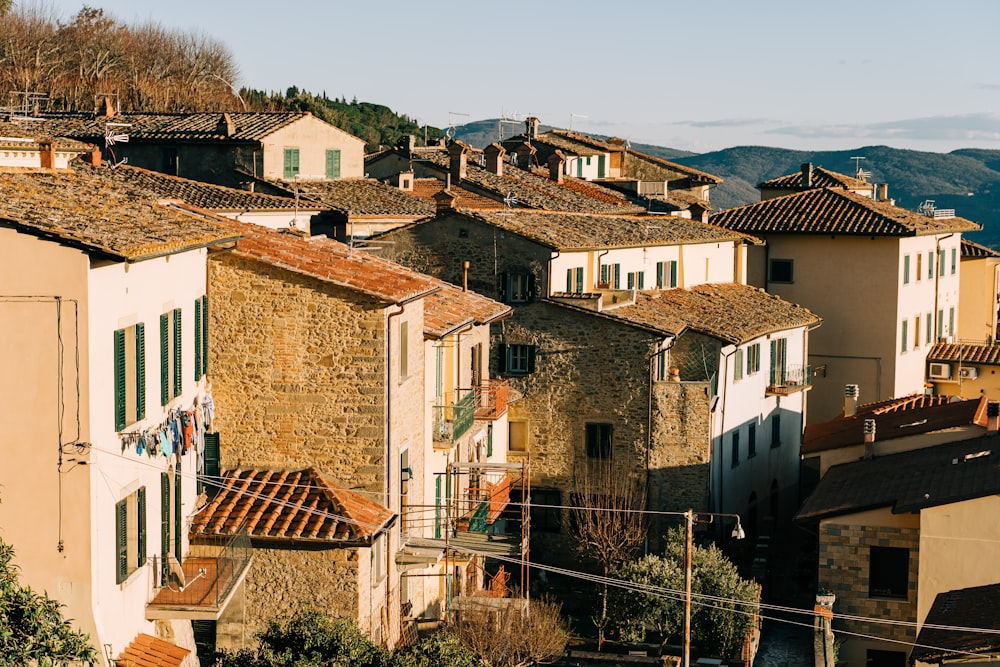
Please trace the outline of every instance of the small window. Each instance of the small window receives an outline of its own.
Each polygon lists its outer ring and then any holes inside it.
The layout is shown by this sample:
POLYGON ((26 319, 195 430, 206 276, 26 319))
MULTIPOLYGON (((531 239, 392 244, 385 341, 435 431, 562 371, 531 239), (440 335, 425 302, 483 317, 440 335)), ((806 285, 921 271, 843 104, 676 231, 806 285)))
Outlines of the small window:
POLYGON ((146 562, 146 487, 141 487, 116 504, 116 537, 117 553, 116 584, 122 584, 136 570, 146 562))
POLYGON ((629 272, 627 278, 627 289, 637 289, 641 290, 644 289, 644 272, 629 272))
POLYGON ((738 430, 732 433, 731 446, 731 467, 735 468, 738 467, 740 460, 740 434, 738 430))
MULTIPOLYGON (((326 177, 330 179, 340 178, 341 168, 341 150, 326 149, 326 160, 325 169, 326 177)), ((404 187, 407 187, 406 183, 404 181, 404 187)))
POLYGON ((737 349, 734 356, 734 366, 733 370, 734 376, 734 381, 738 381, 742 379, 743 375, 744 349, 737 349))
POLYGON ((174 398, 181 394, 183 382, 182 367, 182 310, 178 308, 160 315, 160 335, 161 405, 165 406, 174 398))
POLYGON ((520 272, 505 272, 500 274, 498 281, 498 300, 504 303, 524 303, 532 301, 534 297, 535 285, 534 275, 529 272, 524 271, 520 272))
POLYGON ((287 180, 294 179, 299 172, 299 148, 284 148, 283 161, 283 177, 287 180))
POLYGON ((609 459, 612 455, 612 425, 607 423, 586 423, 585 430, 586 449, 588 458, 597 459, 609 459))
POLYGON ((657 279, 657 289, 669 289, 676 288, 678 284, 677 268, 678 264, 677 261, 671 260, 672 261, 656 262, 657 279))
POLYGON ((567 269, 566 293, 582 293, 584 287, 583 283, 584 279, 584 267, 576 267, 567 269))
POLYGON ((908 336, 908 320, 904 319, 902 322, 901 343, 901 352, 907 352, 908 336))
POLYGON ((378 586, 384 580, 386 575, 385 568, 385 535, 380 533, 373 541, 370 551, 371 555, 371 561, 372 587, 378 586))
POLYGON ((957 249, 952 247, 951 252, 951 264, 950 271, 951 275, 955 275, 957 271, 957 249))
POLYGON ((519 345, 501 345, 500 349, 502 356, 503 366, 504 372, 522 374, 535 372, 535 346, 529 345, 519 345))
POLYGON ((409 376, 408 367, 408 322, 404 321, 399 323, 399 377, 400 381, 404 380, 409 376))
POLYGON ((910 280, 910 262, 911 258, 909 254, 904 256, 903 271, 903 284, 909 284, 910 280))
POLYGON ((528 451, 528 422, 524 421, 510 421, 508 427, 508 447, 509 451, 518 452, 524 452, 528 451))
POLYGON ((916 280, 920 281, 922 277, 922 253, 917 253, 915 256, 916 261, 915 276, 916 280))
POLYGON ((909 562, 909 552, 908 548, 872 546, 869 549, 869 597, 885 597, 903 599, 908 598, 909 562))
POLYGON ((928 279, 932 279, 934 276, 934 254, 933 250, 928 252, 927 268, 928 272, 927 275, 928 279))
POLYGON ((561 533, 562 505, 561 492, 557 489, 532 489, 530 500, 531 531, 538 531, 550 533, 561 533))
POLYGON ((781 444, 781 425, 780 414, 776 413, 771 417, 771 448, 778 448, 781 444))
POLYGON ((929 311, 925 316, 926 324, 925 322, 926 336, 926 344, 930 345, 932 341, 933 331, 932 315, 929 311))
POLYGON ((120 431, 145 417, 145 348, 144 325, 140 323, 114 332, 114 368, 115 430, 120 431))
POLYGON ((939 276, 942 277, 945 275, 946 265, 946 257, 944 252, 939 252, 939 276))
POLYGON ((746 366, 746 374, 751 375, 760 371, 760 343, 756 343, 747 347, 746 366))
POLYGON ((771 259, 769 270, 769 281, 779 283, 793 283, 793 260, 789 259, 771 259))
POLYGON ((756 422, 752 422, 748 424, 748 458, 753 458, 756 454, 756 422))

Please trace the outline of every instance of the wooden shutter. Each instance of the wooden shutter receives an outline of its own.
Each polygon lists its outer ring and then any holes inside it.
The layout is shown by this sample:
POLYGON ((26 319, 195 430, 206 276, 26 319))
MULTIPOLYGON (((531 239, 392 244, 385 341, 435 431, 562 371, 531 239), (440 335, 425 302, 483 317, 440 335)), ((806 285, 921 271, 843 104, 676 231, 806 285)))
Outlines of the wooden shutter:
POLYGON ((116 584, 121 584, 127 579, 128 573, 128 558, 127 547, 128 537, 127 500, 122 500, 115 504, 116 524, 116 552, 117 556, 116 579, 116 584))
POLYGON ((644 277, 645 273, 644 271, 640 271, 639 273, 638 271, 638 286, 637 286, 640 290, 644 289, 644 277))
POLYGON ((170 388, 169 371, 169 333, 168 314, 165 313, 160 315, 160 365, 161 405, 166 406, 170 398, 169 392, 170 388))
POLYGON ((584 290, 583 288, 584 284, 584 268, 579 266, 576 270, 576 278, 575 291, 581 294, 584 290))
POLYGON ((566 286, 566 292, 569 293, 573 291, 573 269, 567 269, 566 286))
POLYGON ((146 538, 146 489, 144 485, 137 490, 137 525, 138 529, 137 540, 137 562, 140 567, 145 563, 147 551, 146 538))
POLYGON ((614 289, 620 289, 620 264, 613 264, 614 269, 613 274, 613 285, 614 289))
POLYGON ((327 178, 340 178, 341 162, 341 151, 329 149, 326 152, 326 174, 327 178))
POLYGON ((498 300, 502 303, 509 303, 511 291, 511 278, 509 273, 503 271, 498 277, 497 289, 498 295, 498 300))
POLYGON ((125 333, 124 328, 114 331, 114 365, 115 385, 114 389, 115 421, 115 431, 122 431, 126 425, 126 373, 125 350, 125 333))
POLYGON ((170 549, 170 478, 168 473, 162 471, 161 479, 161 584, 165 584, 167 580, 167 555, 170 549))
POLYGON ((677 263, 678 262, 674 261, 669 262, 670 272, 670 288, 677 287, 678 283, 677 278, 677 263))
POLYGON ((201 379, 202 371, 202 325, 201 320, 202 316, 201 309, 201 299, 196 299, 194 305, 194 378, 196 382, 201 379))
POLYGON ((510 350, 508 345, 502 342, 498 347, 498 366, 501 371, 506 372, 510 372, 510 350))
POLYGON ((661 289, 665 286, 664 279, 664 262, 656 262, 656 284, 657 288, 661 289))
POLYGON ((180 563, 183 555, 182 550, 182 495, 181 491, 182 479, 180 464, 175 470, 174 489, 174 513, 173 517, 174 541, 174 555, 180 563))
POLYGON ((208 350, 209 346, 208 303, 208 298, 205 294, 202 298, 202 352, 203 356, 202 363, 202 369, 204 374, 208 374, 208 350))
POLYGON ((744 352, 741 348, 735 351, 734 360, 734 382, 743 378, 743 366, 744 352))
POLYGON ((204 460, 203 475, 205 479, 204 486, 204 490, 209 497, 214 497, 217 493, 219 489, 219 478, 221 475, 221 460, 220 441, 218 433, 206 433, 204 437, 204 460))
POLYGON ((173 371, 173 396, 180 396, 182 389, 182 361, 183 357, 182 352, 182 318, 181 309, 179 308, 173 310, 173 360, 174 366, 173 371))
POLYGON ((135 417, 137 421, 145 418, 146 414, 145 407, 146 402, 145 389, 145 348, 144 325, 142 322, 135 325, 136 367, 136 413, 135 417))

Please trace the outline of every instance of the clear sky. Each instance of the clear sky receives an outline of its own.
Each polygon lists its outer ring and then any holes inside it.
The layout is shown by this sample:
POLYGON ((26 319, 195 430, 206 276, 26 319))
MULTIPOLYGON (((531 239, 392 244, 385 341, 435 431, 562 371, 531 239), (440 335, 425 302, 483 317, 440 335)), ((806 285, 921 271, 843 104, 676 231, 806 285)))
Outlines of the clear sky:
MULTIPOLYGON (((85 0, 126 22, 155 21, 169 27, 201 31, 223 40, 233 52, 242 74, 237 85, 280 91, 292 85, 314 92, 378 103, 437 127, 501 116, 537 116, 546 124, 576 129, 699 152, 743 144, 822 150, 878 145, 943 152, 963 147, 1000 148, 1000 2, 989 0, 883 0, 824 2, 801 0, 610 0, 507 0, 503 2, 436 0, 85 0)), ((67 18, 83 5, 79 0, 57 0, 53 5, 67 18)))

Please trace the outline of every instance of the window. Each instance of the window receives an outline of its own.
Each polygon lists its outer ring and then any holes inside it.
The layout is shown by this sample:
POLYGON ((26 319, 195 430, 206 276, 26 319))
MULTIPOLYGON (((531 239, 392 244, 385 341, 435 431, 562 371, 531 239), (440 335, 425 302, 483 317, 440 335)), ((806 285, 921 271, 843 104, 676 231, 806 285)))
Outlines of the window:
POLYGON ((957 270, 957 249, 952 247, 951 252, 951 264, 950 271, 951 275, 955 275, 957 270))
POLYGON ((508 427, 508 450, 515 452, 524 452, 528 451, 528 422, 524 421, 510 421, 508 427))
POLYGON ((945 275, 946 263, 946 258, 944 252, 940 252, 938 257, 939 261, 939 273, 938 275, 943 277, 945 275))
POLYGON ((656 262, 656 285, 658 289, 666 289, 678 287, 677 272, 678 261, 670 260, 672 261, 656 262))
POLYGON ((203 326, 202 299, 196 299, 194 305, 194 378, 196 382, 201 379, 203 372, 203 362, 204 358, 203 347, 203 326))
POLYGON ((917 281, 920 281, 922 276, 922 253, 917 253, 915 256, 916 262, 915 277, 917 281))
POLYGON ((170 400, 180 395, 182 387, 182 310, 177 308, 160 315, 160 351, 161 405, 166 406, 170 400))
POLYGON ((909 552, 908 548, 872 546, 869 549, 869 597, 886 597, 904 599, 908 598, 909 560, 909 552))
POLYGON ((627 278, 627 289, 644 289, 644 272, 629 272, 627 278))
POLYGON ((221 454, 219 432, 205 433, 204 438, 203 470, 198 475, 197 494, 206 493, 209 498, 215 497, 220 487, 219 482, 221 475, 221 454))
POLYGON ((145 349, 144 326, 141 322, 130 327, 116 330, 113 337, 114 343, 113 359, 115 378, 114 388, 115 420, 115 430, 120 431, 145 417, 145 349))
POLYGON ((770 385, 775 386, 782 386, 785 384, 787 371, 786 366, 786 361, 787 339, 782 338, 780 339, 772 339, 770 343, 770 385))
POLYGON ((744 351, 741 349, 737 349, 734 356, 734 367, 733 371, 734 375, 734 381, 738 381, 743 378, 743 373, 744 351))
POLYGON ((293 179, 299 172, 299 148, 285 148, 283 158, 283 177, 288 180, 293 179))
POLYGON ((340 177, 341 165, 341 151, 338 149, 326 149, 326 156, 325 171, 326 177, 330 179, 335 179, 340 177))
POLYGON ((510 272, 500 274, 499 278, 498 291, 499 300, 503 303, 525 303, 533 300, 535 289, 535 282, 534 275, 529 272, 510 272))
POLYGON ((746 366, 746 374, 749 375, 759 372, 760 366, 760 343, 756 343, 747 347, 746 366))
POLYGON ((954 336, 955 328, 955 309, 953 306, 949 308, 949 321, 948 336, 954 336))
POLYGON ((204 374, 208 374, 208 356, 209 328, 208 317, 209 313, 208 308, 208 298, 206 294, 201 297, 202 307, 202 370, 204 374))
POLYGON ((621 273, 621 265, 618 263, 611 265, 612 269, 612 289, 620 289, 621 283, 620 279, 621 273))
POLYGON ((531 530, 552 533, 557 533, 561 532, 562 509, 558 506, 562 505, 561 492, 557 489, 532 489, 530 499, 531 530))
POLYGON ((748 424, 748 458, 753 458, 756 454, 756 422, 752 422, 748 424))
POLYGON ((925 318, 926 340, 926 344, 930 345, 932 341, 933 330, 932 329, 932 314, 928 311, 925 318))
POLYGON ((908 320, 904 319, 902 322, 901 345, 901 352, 907 352, 908 334, 908 320))
POLYGON ((117 503, 115 508, 116 520, 116 536, 117 556, 116 583, 121 584, 126 581, 129 575, 145 563, 146 557, 146 487, 141 487, 117 503))
POLYGON ((771 448, 778 448, 781 444, 781 428, 780 413, 775 413, 771 419, 771 448))
POLYGON ((168 472, 161 472, 161 551, 161 583, 166 584, 169 573, 168 560, 171 555, 180 563, 183 555, 182 546, 182 531, 181 472, 178 466, 173 476, 168 472))
POLYGON ((928 272, 927 275, 928 279, 932 279, 934 276, 934 254, 933 250, 928 252, 927 268, 928 272))
POLYGON ((731 467, 735 468, 739 465, 740 457, 740 434, 738 430, 732 433, 731 448, 731 467))
POLYGON ((385 579, 385 534, 379 533, 373 540, 370 552, 371 561, 372 585, 374 587, 380 584, 385 579))
POLYGON ((903 272, 903 284, 908 284, 910 281, 910 255, 904 255, 903 272))
POLYGON ((780 283, 793 283, 793 260, 789 259, 771 259, 769 269, 769 281, 780 283))
POLYGON ((573 268, 567 269, 566 293, 583 293, 584 268, 582 267, 573 268))
POLYGON ((535 371, 535 346, 518 344, 512 345, 503 344, 499 346, 501 357, 501 366, 505 372, 512 373, 531 373, 535 371))
POLYGON ((612 452, 612 425, 607 423, 587 423, 585 426, 585 433, 586 449, 588 458, 599 459, 607 459, 611 458, 612 452))
POLYGON ((920 346, 920 315, 916 315, 914 322, 914 336, 913 345, 914 349, 918 349, 920 346))
POLYGON ((655 377, 657 381, 663 381, 667 380, 669 375, 668 362, 668 352, 664 350, 658 353, 656 357, 656 370, 655 377))
POLYGON ((404 321, 399 323, 399 376, 400 382, 409 376, 408 369, 408 322, 404 321))
POLYGON ((943 338, 944 334, 944 310, 940 309, 938 312, 937 327, 937 335, 939 339, 943 338))

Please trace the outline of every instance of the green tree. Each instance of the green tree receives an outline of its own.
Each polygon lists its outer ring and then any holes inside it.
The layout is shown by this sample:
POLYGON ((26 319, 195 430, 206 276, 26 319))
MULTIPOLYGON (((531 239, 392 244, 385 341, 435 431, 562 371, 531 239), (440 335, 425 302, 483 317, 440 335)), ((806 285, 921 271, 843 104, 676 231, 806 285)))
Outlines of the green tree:
MULTIPOLYGON (((692 592, 694 599, 692 606, 691 642, 707 653, 730 657, 739 650, 750 630, 759 602, 760 588, 755 582, 741 578, 737 569, 714 543, 694 545, 692 555, 692 592), (711 596, 719 599, 702 599, 697 596, 711 596)), ((668 532, 663 556, 650 555, 622 566, 615 571, 614 576, 640 585, 667 589, 676 593, 642 593, 616 588, 610 598, 611 615, 622 629, 625 637, 633 641, 642 639, 647 628, 660 632, 663 645, 670 640, 679 640, 683 627, 683 606, 685 531, 680 527, 668 532)))
POLYGON ((0 667, 12 667, 33 664, 42 666, 55 665, 65 665, 72 662, 95 662, 98 658, 97 651, 89 644, 89 636, 73 629, 69 621, 63 618, 60 603, 19 583, 17 566, 13 563, 14 549, 0 540, 0 667))
POLYGON ((442 630, 424 638, 412 647, 394 652, 392 662, 393 667, 439 667, 447 665, 449 667, 481 667, 482 664, 469 649, 464 646, 456 635, 442 630))

